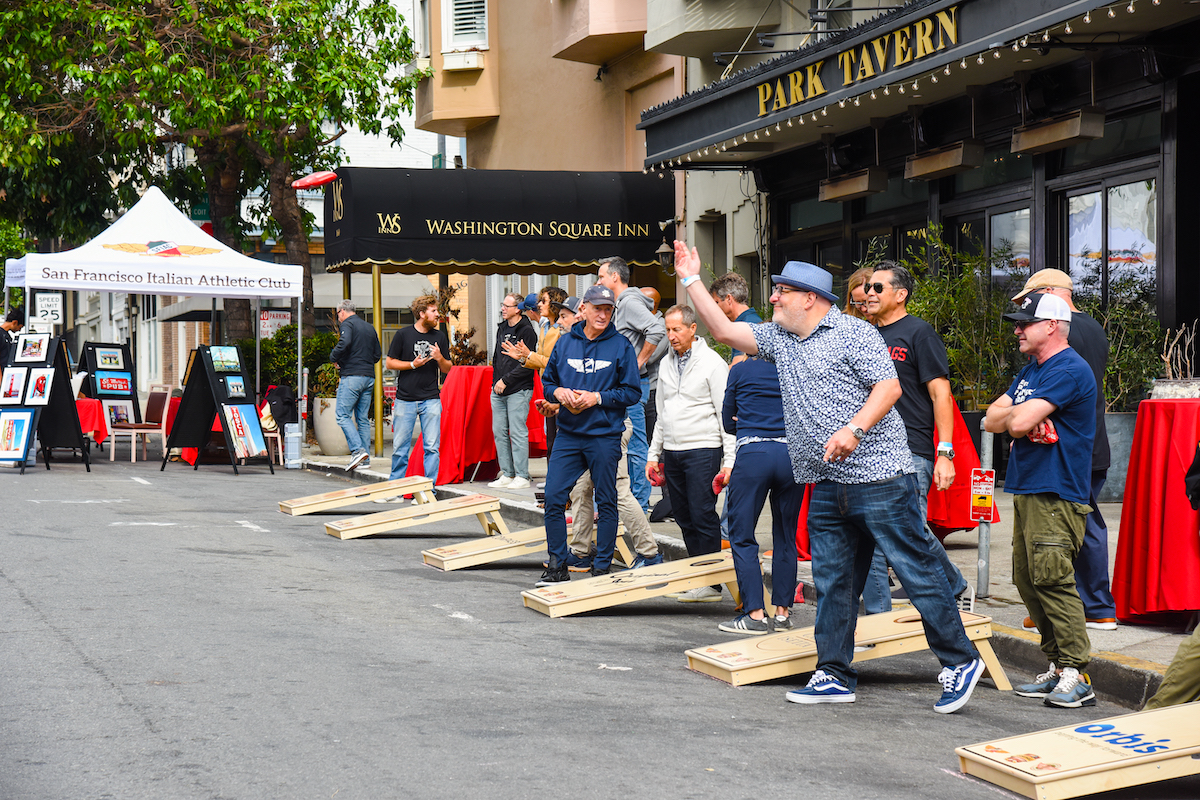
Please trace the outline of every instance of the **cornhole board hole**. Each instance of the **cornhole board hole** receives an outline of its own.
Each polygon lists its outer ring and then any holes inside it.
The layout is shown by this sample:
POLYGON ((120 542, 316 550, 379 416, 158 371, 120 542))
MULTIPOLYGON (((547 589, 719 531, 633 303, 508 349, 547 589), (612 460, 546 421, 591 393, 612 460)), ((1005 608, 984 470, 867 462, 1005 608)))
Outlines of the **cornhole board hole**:
POLYGON ((476 516, 486 533, 506 535, 509 531, 499 514, 500 500, 494 497, 480 494, 474 494, 381 512, 325 523, 326 533, 343 540, 396 531, 415 526, 442 520, 472 515, 476 516))
POLYGON ((419 476, 362 485, 346 489, 280 502, 279 508, 282 513, 299 516, 321 511, 369 502, 375 499, 398 495, 411 494, 421 503, 432 502, 433 483, 431 479, 419 476))
POLYGON ((1061 800, 1200 773, 1200 705, 1190 703, 1060 727, 958 748, 961 771, 1036 800, 1061 800))
MULTIPOLYGON (((688 668, 737 686, 807 673, 815 670, 818 660, 813 626, 761 636, 750 637, 686 651, 688 668)), ((854 663, 928 649, 919 614, 908 608, 884 613, 858 617, 855 638, 856 645, 873 644, 872 648, 854 654, 854 663)), ((1010 691, 1012 687, 988 640, 992 635, 991 618, 967 612, 960 612, 965 630, 984 662, 986 671, 1000 691, 1010 691)))
POLYGON ((736 601, 740 601, 731 552, 715 553, 594 577, 571 581, 567 583, 522 592, 524 605, 552 617, 560 617, 613 606, 708 585, 725 584, 736 601))
MULTIPOLYGON (((545 550, 545 527, 538 527, 512 533, 487 536, 459 544, 422 551, 422 556, 425 564, 446 571, 450 571, 520 556, 545 550)), ((627 566, 635 557, 620 532, 616 541, 616 552, 627 566)))

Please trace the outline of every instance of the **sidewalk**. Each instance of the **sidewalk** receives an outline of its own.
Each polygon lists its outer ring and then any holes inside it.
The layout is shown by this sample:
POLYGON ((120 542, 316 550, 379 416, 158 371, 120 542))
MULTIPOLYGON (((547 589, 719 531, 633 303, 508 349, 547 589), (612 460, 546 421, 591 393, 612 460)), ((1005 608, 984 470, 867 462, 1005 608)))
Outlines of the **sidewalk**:
MULTIPOLYGON (((1089 669, 1099 697, 1136 709, 1155 691, 1167 666, 1188 634, 1178 628, 1121 623, 1115 631, 1088 630, 1094 657, 1089 669)), ((977 597, 976 612, 992 617, 995 636, 992 643, 1003 663, 1021 676, 1031 676, 1045 669, 1045 659, 1038 647, 1038 636, 1021 628, 1027 612, 1011 580, 1011 547, 1013 510, 1011 496, 1000 491, 996 499, 1001 521, 991 526, 990 568, 988 597, 977 597)), ((501 498, 504 517, 514 525, 531 526, 541 524, 542 512, 536 505, 533 489, 514 491, 488 488, 484 481, 439 487, 439 491, 455 494, 483 493, 501 498)), ((372 458, 372 468, 348 474, 344 468, 349 457, 327 457, 306 446, 302 455, 307 470, 350 479, 372 481, 387 480, 391 455, 372 458)), ((951 533, 944 542, 951 559, 977 589, 980 555, 977 531, 951 533)), ((665 558, 674 559, 687 557, 678 526, 670 520, 651 525, 665 558)), ((1109 530, 1110 568, 1115 561, 1122 507, 1120 503, 1100 504, 1109 530)), ((769 510, 764 511, 756 530, 763 551, 771 547, 771 524, 769 510)), ((815 596, 809 564, 801 561, 799 575, 807 599, 815 596)), ((546 459, 530 460, 531 477, 536 483, 545 479, 546 459)), ((657 501, 659 490, 654 489, 651 502, 657 501)))

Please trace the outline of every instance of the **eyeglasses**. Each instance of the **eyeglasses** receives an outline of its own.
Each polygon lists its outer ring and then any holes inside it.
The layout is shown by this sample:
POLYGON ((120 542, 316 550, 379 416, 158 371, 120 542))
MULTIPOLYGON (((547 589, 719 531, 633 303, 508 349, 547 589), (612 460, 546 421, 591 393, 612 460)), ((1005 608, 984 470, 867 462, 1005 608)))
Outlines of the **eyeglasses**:
POLYGON ((502 303, 502 307, 507 308, 518 308, 518 305, 514 304, 502 303))
POLYGON ((799 292, 801 290, 794 288, 784 286, 779 284, 775 284, 773 294, 777 294, 781 296, 791 293, 799 292))
POLYGON ((864 292, 867 293, 874 291, 877 295, 881 295, 885 290, 885 284, 881 282, 876 282, 874 283, 867 283, 863 285, 864 292))

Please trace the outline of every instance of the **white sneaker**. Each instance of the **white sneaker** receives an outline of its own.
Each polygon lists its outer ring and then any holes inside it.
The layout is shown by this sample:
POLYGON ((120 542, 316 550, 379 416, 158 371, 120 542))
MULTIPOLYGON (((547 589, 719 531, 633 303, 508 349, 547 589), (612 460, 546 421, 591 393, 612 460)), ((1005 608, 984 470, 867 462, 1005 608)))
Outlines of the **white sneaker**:
POLYGON ((545 482, 538 482, 535 487, 536 489, 540 490, 544 489, 546 485, 545 482))
POLYGON ((675 598, 680 602, 687 603, 702 603, 717 602, 722 599, 722 592, 714 589, 710 586, 701 586, 687 591, 675 598))
POLYGON ((377 498, 372 501, 377 504, 395 504, 403 502, 403 495, 390 496, 392 497, 377 498))
POLYGON ((518 476, 518 477, 513 478, 506 488, 513 490, 517 490, 528 489, 531 485, 529 480, 518 476))
POLYGON ((514 477, 510 477, 502 474, 499 478, 487 484, 488 488, 505 488, 510 486, 514 480, 514 477))
POLYGON ((961 595, 955 597, 957 607, 960 612, 974 613, 976 596, 974 588, 969 583, 961 595))

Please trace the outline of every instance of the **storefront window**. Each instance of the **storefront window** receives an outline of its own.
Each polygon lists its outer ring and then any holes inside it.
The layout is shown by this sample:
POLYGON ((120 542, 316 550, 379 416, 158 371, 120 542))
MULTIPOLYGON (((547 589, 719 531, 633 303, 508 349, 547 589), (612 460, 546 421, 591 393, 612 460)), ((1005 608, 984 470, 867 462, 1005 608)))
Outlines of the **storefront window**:
POLYGON ((993 284, 1023 281, 1029 274, 1031 261, 1030 254, 1030 211, 1027 207, 1008 212, 993 214, 990 219, 990 247, 993 254, 1006 250, 1008 254, 1007 264, 993 262, 991 280, 993 284))
POLYGON ((1068 237, 1068 265, 1075 287, 1075 294, 1082 297, 1099 297, 1102 307, 1112 302, 1127 302, 1138 300, 1154 304, 1156 295, 1157 264, 1156 259, 1157 205, 1156 183, 1152 179, 1124 184, 1073 196, 1067 197, 1068 237))
POLYGON ((1008 146, 986 150, 984 166, 955 175, 955 194, 962 193, 1015 182, 1031 180, 1032 174, 1032 156, 1010 153, 1008 146))
POLYGON ((1105 122, 1103 137, 1066 148, 1062 151, 1062 170, 1068 172, 1096 164, 1140 154, 1159 151, 1161 136, 1161 113, 1156 107, 1151 111, 1105 122))
POLYGON ((816 199, 793 202, 788 204, 788 233, 794 233, 822 225, 841 222, 843 217, 842 207, 840 203, 834 203, 822 202, 816 199))
POLYGON ((928 184, 924 181, 914 181, 906 180, 902 177, 896 177, 889 180, 888 187, 884 192, 867 196, 865 200, 865 214, 868 215, 897 208, 902 208, 913 204, 926 203, 928 199, 928 184))

